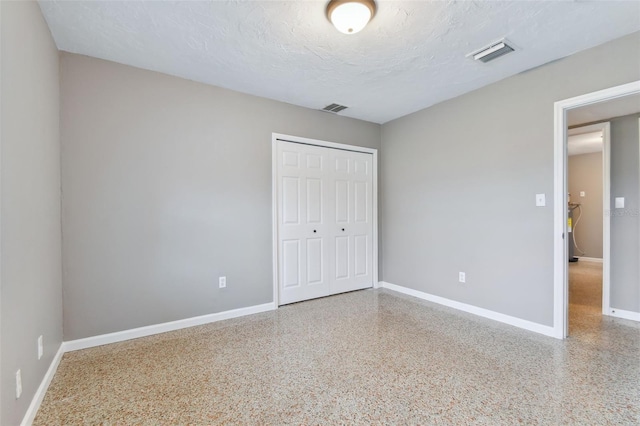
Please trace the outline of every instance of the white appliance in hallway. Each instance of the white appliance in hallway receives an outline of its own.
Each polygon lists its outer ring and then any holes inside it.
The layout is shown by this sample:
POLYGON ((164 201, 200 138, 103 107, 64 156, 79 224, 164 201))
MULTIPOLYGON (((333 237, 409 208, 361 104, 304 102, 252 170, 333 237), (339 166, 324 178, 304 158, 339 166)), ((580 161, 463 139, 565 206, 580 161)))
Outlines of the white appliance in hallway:
POLYGON ((371 154, 277 140, 278 285, 280 305, 366 288, 373 286, 373 158, 371 154))

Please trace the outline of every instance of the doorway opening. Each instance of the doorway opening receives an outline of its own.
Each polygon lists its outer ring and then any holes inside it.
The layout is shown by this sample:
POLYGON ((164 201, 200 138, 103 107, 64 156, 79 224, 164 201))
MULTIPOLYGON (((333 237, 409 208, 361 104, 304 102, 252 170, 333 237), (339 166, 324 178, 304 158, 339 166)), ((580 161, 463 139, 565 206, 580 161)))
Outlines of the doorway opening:
MULTIPOLYGON (((583 119, 581 123, 601 123, 606 118, 624 116, 638 111, 640 91, 640 80, 627 84, 556 102, 554 106, 554 156, 555 160, 554 187, 554 336, 563 340, 569 333, 569 239, 568 226, 569 212, 568 163, 568 132, 570 113, 580 113, 593 119, 583 119), (602 116, 602 107, 609 108, 607 116, 602 116)), ((603 307, 602 311, 604 315, 610 315, 640 321, 640 307, 636 307, 640 302, 640 294, 638 290, 638 266, 640 255, 638 249, 627 251, 623 257, 634 257, 630 260, 625 260, 630 275, 615 283, 628 282, 627 289, 616 294, 618 301, 624 293, 631 299, 621 303, 633 307, 629 310, 612 307, 611 288, 604 288, 607 284, 607 276, 611 276, 612 271, 607 269, 607 260, 612 258, 606 252, 612 248, 607 246, 607 238, 603 238, 603 307)), ((614 209, 607 209, 606 202, 611 203, 611 197, 615 198, 616 206, 619 206, 617 194, 603 195, 603 214, 610 219, 619 214, 638 222, 638 215, 632 215, 633 211, 618 211, 614 209)), ((639 150, 640 142, 636 132, 634 163, 637 170, 640 160, 639 150)), ((637 202, 640 195, 637 182, 627 195, 637 202)), ((636 223, 630 245, 636 245, 640 237, 640 229, 636 223)), ((603 227, 606 228, 607 220, 603 219, 603 227)), ((603 168, 603 174, 610 173, 603 168)), ((603 192, 608 191, 605 184, 603 192)), ((634 170, 636 177, 639 171, 634 170)), ((608 154, 603 152, 604 158, 608 154)))
POLYGON ((604 122, 585 126, 581 122, 581 115, 572 110, 568 114, 567 149, 568 160, 567 179, 567 207, 568 273, 569 333, 593 329, 591 323, 598 323, 609 305, 610 223, 610 215, 604 213, 610 211, 610 122, 604 122))

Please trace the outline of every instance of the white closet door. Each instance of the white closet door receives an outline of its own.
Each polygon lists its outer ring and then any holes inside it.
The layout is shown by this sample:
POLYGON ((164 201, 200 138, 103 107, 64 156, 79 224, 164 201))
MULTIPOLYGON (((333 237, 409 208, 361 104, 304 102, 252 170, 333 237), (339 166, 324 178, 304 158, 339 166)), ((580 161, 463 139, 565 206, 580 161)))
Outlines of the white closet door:
POLYGON ((277 153, 278 157, 278 179, 279 267, 280 305, 325 296, 331 294, 331 283, 329 269, 329 245, 328 208, 326 200, 329 198, 326 177, 329 164, 328 151, 324 148, 281 141, 278 141, 277 153))
POLYGON ((373 283, 373 244, 372 240, 373 232, 373 182, 372 155, 363 153, 337 150, 331 150, 332 184, 334 191, 333 204, 334 219, 331 228, 333 262, 331 263, 332 289, 332 294, 372 287, 373 283))
POLYGON ((372 155, 368 154, 282 141, 277 141, 278 260, 279 305, 366 288, 373 286, 373 180, 372 155))

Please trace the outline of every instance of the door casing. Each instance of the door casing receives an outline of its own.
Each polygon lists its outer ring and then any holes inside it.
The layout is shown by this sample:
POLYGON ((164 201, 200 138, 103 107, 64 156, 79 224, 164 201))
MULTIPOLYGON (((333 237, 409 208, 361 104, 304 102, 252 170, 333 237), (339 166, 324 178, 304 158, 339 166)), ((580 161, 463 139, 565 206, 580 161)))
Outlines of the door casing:
POLYGON ((378 273, 378 158, 378 150, 373 148, 364 147, 325 141, 277 133, 272 133, 272 241, 273 301, 275 306, 279 307, 279 287, 278 283, 279 271, 278 217, 277 168, 277 141, 279 140, 297 143, 364 153, 373 154, 373 159, 372 163, 373 173, 372 191, 373 197, 373 209, 372 213, 373 225, 372 241, 373 251, 372 267, 373 283, 374 288, 379 288, 378 273))
POLYGON ((568 240, 565 236, 567 220, 567 124, 567 111, 576 108, 607 101, 631 95, 640 94, 640 80, 629 83, 601 90, 559 101, 554 103, 554 255, 553 320, 554 338, 563 339, 568 336, 568 268, 567 264, 568 252, 568 240))

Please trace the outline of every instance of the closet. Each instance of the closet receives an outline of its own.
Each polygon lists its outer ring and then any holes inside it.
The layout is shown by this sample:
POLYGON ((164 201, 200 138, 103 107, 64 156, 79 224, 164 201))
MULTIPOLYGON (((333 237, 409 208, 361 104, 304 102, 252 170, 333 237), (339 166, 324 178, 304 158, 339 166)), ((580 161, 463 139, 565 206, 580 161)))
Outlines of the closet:
POLYGON ((373 154, 277 140, 276 154, 277 158, 277 248, 279 305, 366 288, 373 286, 373 154))

